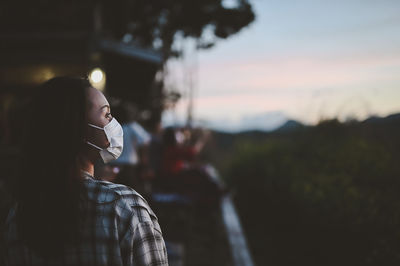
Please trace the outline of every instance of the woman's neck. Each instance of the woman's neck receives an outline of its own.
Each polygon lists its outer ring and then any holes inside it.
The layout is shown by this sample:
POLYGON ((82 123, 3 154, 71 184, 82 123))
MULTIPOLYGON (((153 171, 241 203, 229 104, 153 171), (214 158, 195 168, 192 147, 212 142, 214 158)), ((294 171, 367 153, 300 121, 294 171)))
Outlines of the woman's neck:
POLYGON ((86 172, 93 176, 94 176, 94 165, 90 159, 82 156, 80 159, 81 163, 81 170, 86 172))

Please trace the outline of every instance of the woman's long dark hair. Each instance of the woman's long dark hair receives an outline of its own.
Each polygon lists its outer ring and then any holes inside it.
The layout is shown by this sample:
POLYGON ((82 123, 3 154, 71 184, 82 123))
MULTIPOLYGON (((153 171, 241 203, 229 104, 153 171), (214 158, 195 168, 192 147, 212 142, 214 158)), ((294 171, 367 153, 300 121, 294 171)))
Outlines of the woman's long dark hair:
POLYGON ((28 115, 26 132, 22 147, 22 158, 21 174, 15 189, 17 204, 17 220, 18 230, 22 238, 30 248, 43 255, 58 255, 63 249, 64 245, 78 241, 79 231, 79 217, 80 203, 84 188, 80 172, 80 164, 79 157, 85 145, 84 141, 87 123, 86 113, 87 107, 87 89, 90 85, 87 80, 77 78, 57 77, 46 82, 38 88, 32 101, 28 115))

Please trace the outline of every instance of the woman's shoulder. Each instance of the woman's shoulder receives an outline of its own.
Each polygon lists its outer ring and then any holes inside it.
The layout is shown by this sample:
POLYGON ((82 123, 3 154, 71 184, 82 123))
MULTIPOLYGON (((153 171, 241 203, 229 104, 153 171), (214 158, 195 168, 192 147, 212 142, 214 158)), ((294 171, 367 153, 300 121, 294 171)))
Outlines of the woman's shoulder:
POLYGON ((143 196, 133 189, 127 186, 106 181, 96 180, 92 179, 88 179, 85 183, 88 189, 88 196, 89 200, 96 202, 98 204, 111 204, 120 210, 134 213, 142 219, 151 221, 157 218, 155 214, 150 207, 150 206, 143 196))
POLYGON ((118 184, 107 181, 91 179, 87 179, 85 182, 88 192, 89 199, 95 201, 99 203, 110 203, 123 198, 131 199, 135 199, 137 203, 142 204, 147 204, 147 201, 137 192, 133 189, 127 186, 120 184, 118 184))

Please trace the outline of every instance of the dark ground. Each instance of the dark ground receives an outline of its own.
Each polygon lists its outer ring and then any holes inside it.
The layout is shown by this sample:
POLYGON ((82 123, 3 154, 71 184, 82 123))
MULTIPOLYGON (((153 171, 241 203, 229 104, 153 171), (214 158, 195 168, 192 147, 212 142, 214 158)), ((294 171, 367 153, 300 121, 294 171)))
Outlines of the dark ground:
POLYGON ((168 242, 181 244, 183 247, 183 261, 185 266, 214 266, 212 265, 231 266, 233 264, 219 206, 217 203, 213 206, 204 206, 169 204, 152 202, 151 206, 158 217, 160 225, 163 231, 164 239, 168 242))

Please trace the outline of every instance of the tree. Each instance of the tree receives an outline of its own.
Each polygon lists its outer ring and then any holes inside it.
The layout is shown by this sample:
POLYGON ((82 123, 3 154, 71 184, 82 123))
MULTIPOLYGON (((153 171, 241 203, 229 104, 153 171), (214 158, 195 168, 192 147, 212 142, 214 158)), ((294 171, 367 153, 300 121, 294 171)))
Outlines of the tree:
POLYGON ((223 1, 219 0, 203 0, 199 1, 177 0, 126 0, 117 5, 113 2, 104 2, 105 27, 113 33, 115 38, 120 38, 127 33, 131 34, 136 41, 145 46, 154 48, 161 51, 166 59, 172 56, 178 56, 180 52, 173 49, 174 40, 177 34, 181 34, 184 37, 192 37, 198 39, 198 48, 209 48, 213 46, 218 38, 226 38, 238 32, 243 28, 251 23, 255 19, 255 15, 250 4, 247 0, 237 0, 234 7, 228 8, 223 5, 223 1), (122 15, 116 20, 116 14, 122 15))
POLYGON ((222 0, 130 0, 86 0, 76 1, 62 0, 58 1, 46 0, 34 0, 21 2, 12 0, 5 0, 0 3, 0 29, 2 33, 56 32, 84 30, 91 30, 95 28, 94 24, 96 8, 100 6, 102 21, 102 34, 120 39, 127 34, 131 34, 133 38, 137 43, 160 50, 166 59, 179 53, 173 50, 174 37, 179 33, 184 37, 193 37, 198 39, 198 48, 211 48, 219 38, 225 39, 238 32, 256 18, 251 5, 247 0, 232 0, 233 6, 228 8, 222 0))

